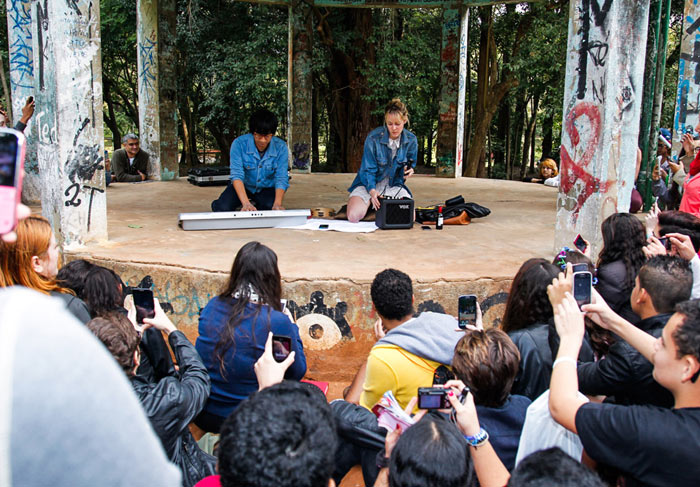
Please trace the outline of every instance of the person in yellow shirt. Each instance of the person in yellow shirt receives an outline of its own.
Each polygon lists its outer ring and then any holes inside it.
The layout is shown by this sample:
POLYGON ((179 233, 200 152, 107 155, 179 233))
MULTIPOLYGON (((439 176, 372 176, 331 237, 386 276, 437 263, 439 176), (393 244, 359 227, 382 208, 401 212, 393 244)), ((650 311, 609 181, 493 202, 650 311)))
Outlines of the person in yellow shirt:
POLYGON ((376 404, 385 392, 391 390, 403 409, 415 395, 419 387, 429 387, 433 385, 434 372, 441 365, 449 366, 452 361, 456 344, 463 335, 458 329, 456 318, 442 313, 424 312, 414 318, 412 282, 409 276, 402 272, 394 269, 387 269, 376 275, 371 287, 371 296, 374 308, 381 321, 377 326, 378 335, 385 333, 373 347, 367 360, 365 377, 360 398, 360 405, 370 410, 376 404))

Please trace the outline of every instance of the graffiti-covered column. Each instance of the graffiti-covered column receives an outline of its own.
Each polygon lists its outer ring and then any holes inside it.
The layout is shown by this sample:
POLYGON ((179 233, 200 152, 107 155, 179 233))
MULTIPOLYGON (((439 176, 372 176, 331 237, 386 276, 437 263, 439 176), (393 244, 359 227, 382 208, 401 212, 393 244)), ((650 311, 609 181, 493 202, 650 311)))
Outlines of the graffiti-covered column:
POLYGON ((308 3, 301 0, 293 0, 289 7, 288 76, 288 142, 290 154, 290 165, 293 170, 301 172, 311 172, 312 110, 312 30, 311 26, 312 12, 308 3))
POLYGON ((441 61, 441 83, 439 103, 439 114, 437 136, 436 154, 437 160, 436 175, 440 177, 457 177, 462 175, 455 172, 457 143, 457 112, 459 83, 460 27, 461 19, 459 5, 447 2, 443 7, 443 18, 441 61))
POLYGON ((99 3, 88 0, 77 0, 69 2, 57 2, 53 0, 37 0, 33 9, 33 45, 35 65, 34 88, 37 109, 34 117, 38 135, 37 156, 40 177, 42 212, 50 221, 60 243, 69 248, 78 246, 89 240, 107 239, 107 231, 103 148, 102 77, 101 68, 99 3))
POLYGON ((600 247, 600 227, 603 220, 613 212, 628 212, 635 175, 644 68, 644 55, 640 55, 640 46, 646 46, 649 3, 636 0, 575 0, 570 3, 566 73, 561 151, 561 181, 557 205, 558 210, 555 243, 557 248, 570 244, 579 232, 591 243, 594 256, 600 247))
MULTIPOLYGON (((34 75, 33 54, 31 0, 7 0, 8 43, 9 47, 8 51, 10 71, 9 75, 12 95, 12 111, 13 115, 12 126, 21 118, 21 110, 30 96, 34 96, 34 75)), ((37 143, 35 125, 31 118, 24 131, 27 141, 25 164, 25 176, 23 181, 22 200, 29 204, 37 204, 40 200, 40 181, 36 156, 36 147, 37 143)))
POLYGON ((683 134, 694 129, 700 119, 700 2, 693 0, 686 0, 685 5, 681 44, 681 51, 679 63, 679 75, 674 122, 672 150, 672 156, 677 157, 682 147, 681 140, 683 134))
POLYGON ((149 154, 148 178, 152 179, 171 180, 179 176, 177 151, 176 90, 175 68, 176 64, 175 41, 175 27, 176 15, 175 0, 137 0, 137 47, 139 120, 141 149, 149 154))
POLYGON ((459 65, 458 105, 457 108, 457 123, 455 165, 455 177, 461 177, 463 170, 465 114, 466 85, 469 81, 468 56, 468 39, 469 9, 465 7, 462 13, 460 32, 459 65))

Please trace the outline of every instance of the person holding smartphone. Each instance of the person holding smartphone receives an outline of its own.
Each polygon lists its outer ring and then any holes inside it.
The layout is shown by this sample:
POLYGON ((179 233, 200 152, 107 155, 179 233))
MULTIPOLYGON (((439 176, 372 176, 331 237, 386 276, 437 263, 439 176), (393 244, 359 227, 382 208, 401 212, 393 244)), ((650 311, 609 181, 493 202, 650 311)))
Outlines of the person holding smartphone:
POLYGON ((294 361, 284 375, 286 379, 301 380, 306 372, 306 360, 298 328, 291 320, 289 313, 282 313, 281 294, 281 281, 276 254, 268 247, 258 242, 249 242, 240 249, 235 258, 228 283, 220 294, 212 299, 201 312, 199 323, 199 335, 196 342, 196 347, 206 366, 212 382, 211 393, 203 412, 194 420, 197 426, 206 431, 218 433, 224 420, 244 400, 257 390, 259 385, 254 370, 254 365, 262 354, 270 331, 275 335, 289 338, 294 361))
POLYGON ((405 125, 409 123, 408 111, 404 103, 396 97, 385 106, 384 125, 371 131, 365 141, 361 167, 349 189, 350 194, 347 206, 347 217, 350 222, 356 223, 363 219, 371 205, 376 210, 380 208, 380 196, 396 198, 409 198, 413 196, 404 183, 405 179, 413 175, 417 157, 417 138, 413 133, 405 129, 405 125))

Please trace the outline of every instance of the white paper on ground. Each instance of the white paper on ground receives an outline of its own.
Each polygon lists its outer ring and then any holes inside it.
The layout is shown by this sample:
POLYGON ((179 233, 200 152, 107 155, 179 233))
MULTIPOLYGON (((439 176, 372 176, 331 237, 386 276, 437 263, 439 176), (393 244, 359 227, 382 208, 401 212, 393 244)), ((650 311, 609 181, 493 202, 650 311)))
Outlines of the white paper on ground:
POLYGON ((368 233, 376 231, 378 227, 376 226, 374 222, 362 222, 354 223, 344 220, 316 219, 311 218, 304 225, 284 226, 279 226, 275 228, 307 230, 334 231, 353 233, 368 233), (328 228, 320 228, 321 225, 328 225, 328 228))

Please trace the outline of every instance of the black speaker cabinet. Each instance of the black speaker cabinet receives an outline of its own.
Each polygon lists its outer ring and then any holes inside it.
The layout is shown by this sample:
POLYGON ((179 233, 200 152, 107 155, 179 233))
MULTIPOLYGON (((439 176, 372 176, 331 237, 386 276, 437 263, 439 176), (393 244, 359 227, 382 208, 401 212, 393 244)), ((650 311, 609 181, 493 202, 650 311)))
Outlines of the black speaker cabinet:
POLYGON ((409 198, 401 199, 393 199, 379 198, 380 202, 380 208, 376 213, 375 222, 376 226, 382 229, 409 229, 413 227, 414 217, 414 200, 409 198))

